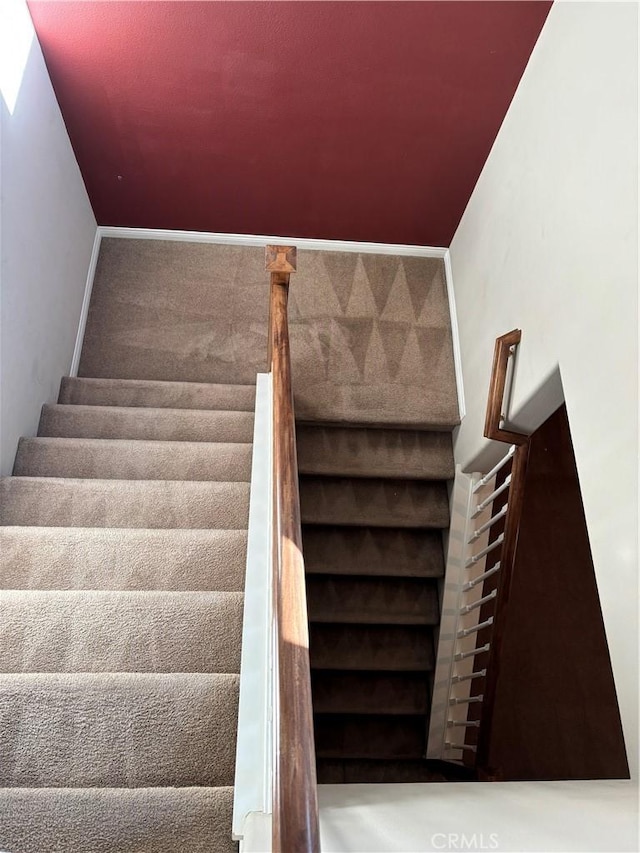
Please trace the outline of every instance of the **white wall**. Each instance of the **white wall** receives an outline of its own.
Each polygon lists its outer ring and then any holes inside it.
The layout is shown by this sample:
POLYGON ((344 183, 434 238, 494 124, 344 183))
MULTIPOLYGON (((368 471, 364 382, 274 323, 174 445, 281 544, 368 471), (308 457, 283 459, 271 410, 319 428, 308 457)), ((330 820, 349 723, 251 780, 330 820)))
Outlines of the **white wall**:
MULTIPOLYGON (((638 760, 637 597, 638 376, 637 324, 638 198, 638 8, 636 3, 555 3, 450 248, 461 343, 467 414, 456 439, 456 461, 471 470, 485 442, 481 440, 494 338, 518 326, 524 331, 516 370, 514 406, 515 413, 559 367, 569 418, 630 763, 636 778, 638 760)), ((535 428, 560 400, 547 400, 520 417, 520 426, 535 428)))
POLYGON ((41 404, 55 399, 61 376, 69 371, 74 348, 84 291, 96 230, 96 223, 37 40, 33 36, 30 21, 22 0, 2 0, 1 16, 3 75, 1 146, 1 200, 0 369, 0 461, 2 474, 10 473, 18 437, 35 433, 41 404), (23 39, 26 64, 15 106, 6 83, 8 49, 23 39))

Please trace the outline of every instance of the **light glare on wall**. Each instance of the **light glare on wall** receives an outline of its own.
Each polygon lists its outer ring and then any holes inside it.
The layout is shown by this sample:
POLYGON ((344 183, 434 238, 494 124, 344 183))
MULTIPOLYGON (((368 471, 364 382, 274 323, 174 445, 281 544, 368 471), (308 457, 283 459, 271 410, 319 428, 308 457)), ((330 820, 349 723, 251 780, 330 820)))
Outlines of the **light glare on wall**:
POLYGON ((13 115, 31 46, 35 35, 31 18, 26 5, 26 0, 1 0, 0 5, 0 92, 9 112, 13 115))

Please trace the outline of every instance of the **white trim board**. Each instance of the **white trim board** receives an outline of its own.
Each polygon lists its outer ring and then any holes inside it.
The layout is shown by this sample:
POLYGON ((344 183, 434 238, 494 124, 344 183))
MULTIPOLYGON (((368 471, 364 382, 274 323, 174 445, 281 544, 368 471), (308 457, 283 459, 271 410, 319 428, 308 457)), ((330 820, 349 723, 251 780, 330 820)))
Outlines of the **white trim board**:
POLYGON ((451 264, 449 249, 442 247, 417 246, 402 244, 390 244, 259 235, 227 234, 223 233, 98 226, 88 274, 70 375, 76 377, 78 368, 101 239, 107 237, 126 239, 160 240, 262 247, 268 244, 285 245, 295 245, 301 249, 309 250, 388 254, 400 256, 443 258, 451 324, 454 362, 460 421, 464 418, 466 412, 460 342, 451 264))
POLYGON ((445 277, 447 290, 452 336, 453 355, 460 420, 464 419, 466 412, 466 405, 465 401, 461 351, 453 278, 450 252, 447 248, 444 257, 445 277))
POLYGON ((77 334, 69 374, 72 378, 77 376, 84 336, 95 275, 99 253, 102 236, 102 231, 99 225, 96 230, 87 276, 79 320, 77 334))

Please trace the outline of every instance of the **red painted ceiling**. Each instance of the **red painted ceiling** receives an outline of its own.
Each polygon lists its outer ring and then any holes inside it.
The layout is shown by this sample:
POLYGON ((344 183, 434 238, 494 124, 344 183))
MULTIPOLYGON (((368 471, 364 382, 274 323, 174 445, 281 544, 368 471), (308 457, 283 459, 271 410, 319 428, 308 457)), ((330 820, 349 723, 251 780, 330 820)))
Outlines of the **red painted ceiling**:
POLYGON ((32 2, 28 3, 98 223, 106 225, 300 236, 449 246, 550 7, 550 2, 113 2, 32 2))

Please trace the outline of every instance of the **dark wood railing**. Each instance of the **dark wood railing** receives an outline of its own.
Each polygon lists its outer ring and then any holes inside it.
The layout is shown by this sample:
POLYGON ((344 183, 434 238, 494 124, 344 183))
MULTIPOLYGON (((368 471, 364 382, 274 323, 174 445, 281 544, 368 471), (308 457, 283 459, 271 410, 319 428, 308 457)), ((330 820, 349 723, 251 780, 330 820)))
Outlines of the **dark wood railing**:
POLYGON ((516 445, 512 463, 507 512, 504 524, 504 538, 500 558, 499 584, 497 590, 491 635, 491 644, 488 655, 476 755, 476 767, 480 778, 489 779, 499 778, 499 770, 490 766, 490 744, 506 622, 508 617, 508 606, 522 511, 530 440, 528 435, 503 428, 503 409, 508 363, 521 339, 521 331, 516 329, 496 339, 488 399, 484 434, 487 438, 516 445))
POLYGON ((274 615, 277 648, 274 657, 274 702, 276 715, 273 808, 273 853, 316 853, 320 850, 309 654, 309 642, 304 565, 302 551, 301 524, 287 309, 290 273, 296 270, 296 251, 294 247, 267 246, 266 267, 271 274, 268 356, 273 385, 273 547, 274 615))

